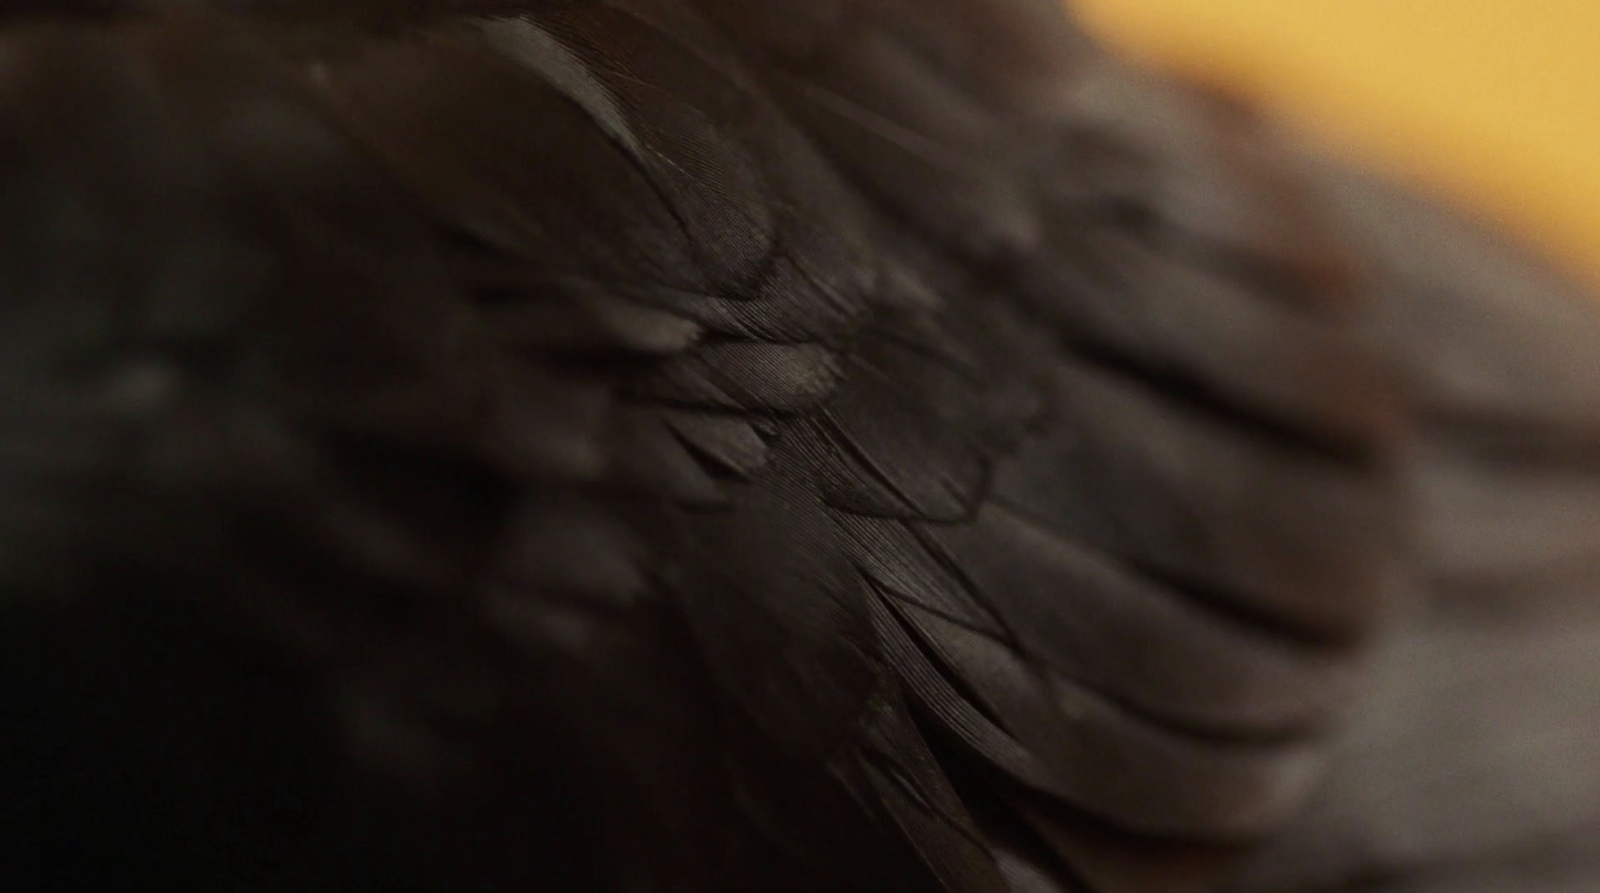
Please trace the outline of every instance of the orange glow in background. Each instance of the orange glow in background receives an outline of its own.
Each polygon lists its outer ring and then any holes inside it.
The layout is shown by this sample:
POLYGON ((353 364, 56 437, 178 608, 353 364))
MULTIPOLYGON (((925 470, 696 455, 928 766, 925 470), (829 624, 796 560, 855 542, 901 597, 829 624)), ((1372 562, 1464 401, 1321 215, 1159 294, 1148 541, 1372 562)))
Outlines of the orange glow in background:
POLYGON ((1600 0, 1069 0, 1089 28, 1109 43, 1151 64, 1243 95, 1327 146, 1419 190, 1446 198, 1489 224, 1520 238, 1600 285, 1600 0))

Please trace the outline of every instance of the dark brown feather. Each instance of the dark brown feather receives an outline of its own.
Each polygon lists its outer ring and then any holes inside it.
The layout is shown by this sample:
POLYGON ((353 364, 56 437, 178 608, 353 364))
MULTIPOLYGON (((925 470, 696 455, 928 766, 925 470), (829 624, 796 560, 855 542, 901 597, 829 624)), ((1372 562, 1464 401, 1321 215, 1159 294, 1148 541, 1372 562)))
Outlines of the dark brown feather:
MULTIPOLYGON (((1147 83, 1098 55, 1048 0, 799 2, 447 0, 180 4, 106 1, 57 10, 11 3, 0 42, 0 595, 7 617, 3 688, 26 732, 3 780, 28 825, 7 880, 30 886, 291 890, 867 891, 1176 893, 1208 888, 1249 845, 1288 822, 1317 782, 1403 546, 1399 475, 1407 407, 1367 315, 1378 292, 1265 131, 1235 107, 1147 83)), ((1567 434, 1593 417, 1577 389, 1533 413, 1567 434)))

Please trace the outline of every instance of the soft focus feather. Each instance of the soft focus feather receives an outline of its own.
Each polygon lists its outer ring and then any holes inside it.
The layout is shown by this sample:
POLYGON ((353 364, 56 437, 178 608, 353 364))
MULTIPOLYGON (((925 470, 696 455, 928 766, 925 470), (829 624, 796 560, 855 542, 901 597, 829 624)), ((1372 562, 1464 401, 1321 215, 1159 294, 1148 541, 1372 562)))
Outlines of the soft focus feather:
MULTIPOLYGON (((7 696, 22 727, 3 782, 29 830, 6 863, 30 884, 279 890, 1180 891, 1209 889, 1256 842, 1294 817, 1320 778, 1406 543, 1403 477, 1411 429, 1434 420, 1434 390, 1413 414, 1385 352, 1417 343, 1372 326, 1386 296, 1337 212, 1245 112, 1141 78, 1098 56, 1044 0, 750 4, 666 1, 287 3, 83 3, 75 16, 19 5, 4 35, 0 438, 7 696)), ((1593 417, 1577 403, 1544 415, 1551 444, 1593 417)), ((1463 334, 1461 363, 1496 347, 1463 334)), ((1492 413, 1514 435, 1532 420, 1492 413)))

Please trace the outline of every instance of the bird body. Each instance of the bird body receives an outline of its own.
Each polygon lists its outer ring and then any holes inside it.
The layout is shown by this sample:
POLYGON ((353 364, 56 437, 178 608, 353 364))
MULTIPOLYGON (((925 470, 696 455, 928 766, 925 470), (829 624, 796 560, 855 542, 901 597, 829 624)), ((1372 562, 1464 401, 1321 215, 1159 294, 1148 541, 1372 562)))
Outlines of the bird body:
MULTIPOLYGON (((0 414, 8 683, 21 725, 5 782, 31 829, 14 864, 54 883, 271 890, 1185 891, 1211 889, 1261 839, 1294 818, 1316 786, 1417 546, 1409 539, 1413 447, 1437 417, 1397 356, 1379 304, 1405 301, 1316 175, 1242 108, 1132 73, 1083 42, 1052 4, 1027 0, 825 3, 656 0, 284 3, 86 3, 70 12, 15 7, 0 43, 6 187, 0 198, 0 414)), ((1589 419, 1585 392, 1540 430, 1551 444, 1589 419)))

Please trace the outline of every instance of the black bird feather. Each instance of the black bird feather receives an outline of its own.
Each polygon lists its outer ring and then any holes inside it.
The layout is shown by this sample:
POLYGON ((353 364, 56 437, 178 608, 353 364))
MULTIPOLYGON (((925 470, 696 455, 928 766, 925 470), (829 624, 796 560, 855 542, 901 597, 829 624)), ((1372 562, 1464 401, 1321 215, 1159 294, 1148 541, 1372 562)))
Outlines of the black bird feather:
MULTIPOLYGON (((1176 891, 1208 889, 1255 842, 1293 817, 1317 781, 1406 550, 1408 445, 1450 396, 1409 403, 1395 340, 1373 326, 1387 281, 1318 181, 1239 108, 1136 77, 1097 53, 1047 0, 768 0, 462 0, 194 3, 110 1, 0 7, 0 575, 7 730, 2 794, 15 827, 2 868, 14 889, 811 891, 1176 891)), ((1458 406, 1558 443, 1600 417, 1582 396, 1533 407, 1491 393, 1458 406)), ((1464 332, 1461 357, 1496 352, 1464 332)))

